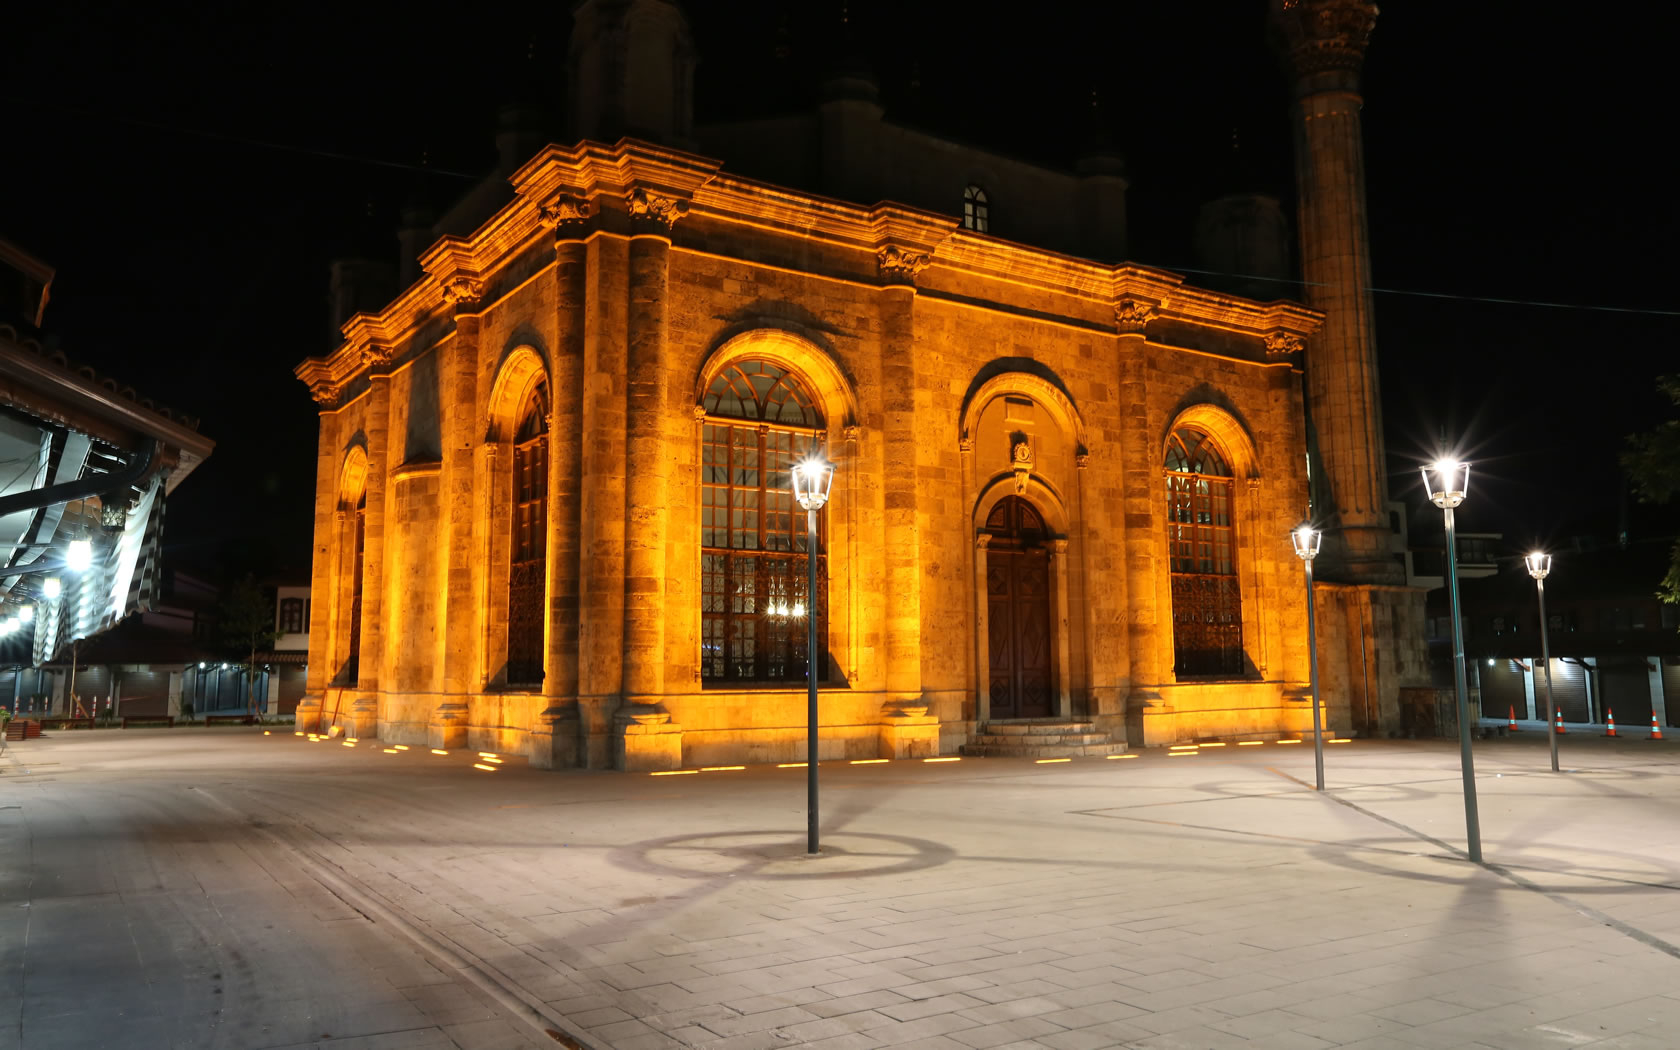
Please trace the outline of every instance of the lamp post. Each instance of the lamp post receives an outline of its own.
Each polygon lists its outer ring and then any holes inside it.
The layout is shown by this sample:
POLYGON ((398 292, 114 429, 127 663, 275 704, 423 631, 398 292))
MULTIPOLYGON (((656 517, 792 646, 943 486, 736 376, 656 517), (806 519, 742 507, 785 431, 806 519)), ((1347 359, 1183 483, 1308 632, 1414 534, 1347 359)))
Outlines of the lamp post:
POLYGON ((1291 540, 1296 554, 1302 559, 1306 582, 1311 700, 1312 704, 1315 752, 1316 789, 1321 792, 1325 790, 1322 728, 1317 664, 1313 579, 1313 563, 1320 550, 1322 532, 1304 524, 1291 532, 1291 540))
POLYGON ((818 645, 817 558, 818 533, 817 514, 827 502, 835 468, 813 452, 809 458, 793 466, 790 472, 794 498, 807 511, 807 540, 806 549, 808 572, 806 603, 808 634, 807 672, 808 686, 808 731, 807 754, 808 807, 808 855, 819 854, 818 810, 818 769, 819 739, 818 698, 819 650, 818 645))
POLYGON ((1466 671, 1457 577, 1454 509, 1463 503, 1467 493, 1469 464, 1450 460, 1441 460, 1421 470, 1429 500, 1444 512, 1447 565, 1446 581, 1450 599, 1455 684, 1461 753, 1461 766, 1469 858, 1479 864, 1482 858, 1471 745, 1466 671))
POLYGON ((1539 607, 1540 628, 1546 697, 1546 716, 1550 748, 1551 766, 1553 772, 1559 771, 1555 705, 1553 696, 1550 669, 1547 619, 1544 598, 1544 581, 1550 572, 1552 556, 1535 550, 1525 557, 1527 569, 1536 582, 1539 607))

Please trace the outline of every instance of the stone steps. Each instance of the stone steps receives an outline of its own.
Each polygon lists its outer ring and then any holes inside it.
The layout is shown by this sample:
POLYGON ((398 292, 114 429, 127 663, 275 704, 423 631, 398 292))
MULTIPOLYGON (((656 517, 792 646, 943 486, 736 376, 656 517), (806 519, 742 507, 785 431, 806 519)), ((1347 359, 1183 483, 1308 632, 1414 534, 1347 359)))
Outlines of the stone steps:
POLYGON ((1094 722, 994 722, 985 725, 973 740, 960 748, 961 755, 975 757, 1025 757, 1038 758, 1097 757, 1125 752, 1126 744, 1113 742, 1107 734, 1096 731, 1094 722))

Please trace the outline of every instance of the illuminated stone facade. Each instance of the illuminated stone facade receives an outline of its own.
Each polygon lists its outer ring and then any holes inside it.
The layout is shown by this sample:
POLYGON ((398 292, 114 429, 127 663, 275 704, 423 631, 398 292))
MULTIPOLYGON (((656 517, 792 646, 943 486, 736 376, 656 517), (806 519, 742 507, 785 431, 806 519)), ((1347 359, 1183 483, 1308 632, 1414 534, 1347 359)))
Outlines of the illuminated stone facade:
MULTIPOLYGON (((1158 269, 1103 265, 1021 247, 963 229, 956 219, 889 205, 854 207, 731 176, 703 157, 628 142, 546 150, 513 175, 517 198, 469 239, 445 238, 422 257, 426 275, 378 316, 356 315, 342 348, 298 370, 322 403, 309 692, 299 717, 395 742, 527 753, 537 765, 638 766, 802 759, 804 690, 798 682, 707 677, 720 654, 706 627, 703 548, 721 543, 705 515, 707 434, 789 432, 797 449, 815 440, 839 467, 824 521, 826 676, 822 697, 825 756, 925 755, 954 750, 999 716, 1091 720, 1119 741, 1292 734, 1308 725, 1303 593, 1286 534, 1303 514, 1306 486, 1299 358, 1322 318, 1295 303, 1261 304, 1195 288, 1158 269), (1170 439, 1192 433, 1219 454, 1208 483, 1220 492, 1226 574, 1234 591, 1236 666, 1212 678, 1176 674, 1170 480, 1170 439), (541 681, 509 682, 514 554, 520 433, 547 435, 541 681), (714 395, 720 375, 787 376, 808 407, 766 413, 714 395), (1024 500, 1040 524, 1023 534, 995 514, 1006 500, 1024 500), (1015 598, 993 569, 1025 558, 1015 598)), ((749 627, 768 645, 775 625, 760 615, 749 627)), ((745 579, 723 578, 733 603, 745 579)))

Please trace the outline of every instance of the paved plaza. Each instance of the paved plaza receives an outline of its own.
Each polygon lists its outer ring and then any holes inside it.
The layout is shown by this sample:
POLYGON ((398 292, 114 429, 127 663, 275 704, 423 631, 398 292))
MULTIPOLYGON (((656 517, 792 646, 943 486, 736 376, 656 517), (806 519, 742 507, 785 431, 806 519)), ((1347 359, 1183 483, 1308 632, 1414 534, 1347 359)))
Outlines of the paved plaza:
POLYGON ((103 1047, 350 1048, 678 1047, 1151 1048, 1674 1048, 1680 1036, 1680 746, 1637 739, 1564 738, 1564 774, 1549 773, 1543 733, 1475 745, 1486 867, 1466 860, 1457 750, 1453 741, 1352 743, 1327 746, 1328 794, 1313 793, 1311 745, 1235 747, 1045 764, 1009 759, 822 765, 824 855, 805 857, 804 769, 757 767, 668 776, 530 771, 518 759, 480 771, 470 753, 438 755, 235 729, 66 732, 16 745, 0 757, 0 1050, 103 1047))

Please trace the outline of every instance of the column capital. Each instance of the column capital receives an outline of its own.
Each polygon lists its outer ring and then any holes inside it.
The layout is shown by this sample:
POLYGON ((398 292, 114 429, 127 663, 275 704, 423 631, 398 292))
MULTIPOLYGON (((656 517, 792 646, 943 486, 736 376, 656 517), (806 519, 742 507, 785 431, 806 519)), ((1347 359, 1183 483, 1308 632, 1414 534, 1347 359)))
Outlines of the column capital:
POLYGON ((481 279, 459 273, 442 284, 441 295, 444 302, 457 308, 477 304, 485 295, 485 285, 481 279))
POLYGON ((931 262, 931 255, 894 244, 888 244, 877 250, 878 273, 884 284, 914 287, 918 274, 931 262))
POLYGON ((1147 326, 1157 315, 1157 304, 1141 299, 1126 298, 1116 301, 1114 308, 1116 327, 1122 334, 1138 334, 1143 332, 1147 326))
POLYGON ((652 193, 641 187, 635 187, 626 194, 627 209, 635 232, 669 235, 676 222, 688 213, 690 206, 687 200, 652 193))
POLYGON ((976 549, 983 552, 987 549, 992 538, 991 533, 981 532, 976 535, 975 542, 976 549))
POLYGON ((595 213, 595 205, 591 197, 562 192, 539 208, 538 221, 541 226, 554 231, 557 242, 571 239, 582 234, 588 225, 588 221, 595 213))
POLYGON ((1356 91, 1369 37, 1378 14, 1377 5, 1369 0, 1272 0, 1270 24, 1274 45, 1284 59, 1287 69, 1296 80, 1298 93, 1305 95, 1326 87, 1356 91))
POLYGON ((1279 330, 1264 335, 1264 347, 1267 355, 1279 355, 1297 353, 1304 349, 1304 342, 1300 336, 1290 332, 1279 330))

